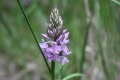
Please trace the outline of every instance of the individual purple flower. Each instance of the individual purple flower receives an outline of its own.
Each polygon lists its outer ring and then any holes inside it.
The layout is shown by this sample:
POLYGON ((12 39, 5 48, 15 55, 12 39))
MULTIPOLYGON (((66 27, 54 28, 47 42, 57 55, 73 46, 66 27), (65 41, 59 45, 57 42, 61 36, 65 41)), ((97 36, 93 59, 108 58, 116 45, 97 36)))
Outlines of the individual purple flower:
POLYGON ((67 58, 68 55, 71 54, 71 50, 70 52, 67 46, 68 42, 69 44, 69 38, 68 40, 69 34, 69 32, 67 32, 67 29, 63 30, 63 25, 62 27, 63 21, 60 15, 59 16, 59 12, 57 8, 54 8, 52 12, 51 11, 50 19, 50 23, 48 24, 46 24, 48 29, 47 30, 47 35, 45 34, 40 34, 42 35, 44 39, 42 39, 42 42, 44 43, 40 43, 40 47, 41 47, 44 54, 47 59, 48 57, 48 60, 49 62, 54 61, 54 62, 57 61, 61 61, 63 66, 64 64, 69 62, 69 60, 67 58))

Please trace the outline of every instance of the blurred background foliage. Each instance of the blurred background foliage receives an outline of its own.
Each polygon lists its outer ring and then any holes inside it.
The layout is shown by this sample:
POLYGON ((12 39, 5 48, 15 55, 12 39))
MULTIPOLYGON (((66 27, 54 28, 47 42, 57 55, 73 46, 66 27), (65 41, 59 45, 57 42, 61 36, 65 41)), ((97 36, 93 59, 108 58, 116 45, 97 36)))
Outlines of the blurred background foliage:
MULTIPOLYGON (((120 5, 119 5, 115 3, 110 0, 20 0, 23 6, 32 26, 32 28, 38 41, 41 42, 41 37, 40 33, 46 33, 47 30, 46 23, 49 23, 49 16, 52 9, 56 6, 57 6, 59 10, 63 20, 63 28, 68 30, 70 33, 70 43, 69 47, 72 52, 72 54, 68 57, 70 61, 68 64, 64 65, 62 72, 62 78, 73 73, 79 73, 79 72, 83 74, 91 80, 120 80, 120 24, 120 5)), ((43 59, 31 32, 25 19, 16 0, 0 0, 0 80, 50 80, 50 75, 43 59)), ((58 78, 60 73, 59 74, 61 67, 61 63, 57 62, 56 65, 56 78, 58 78)), ((70 80, 77 80, 80 78, 74 78, 70 80)), ((85 80, 84 76, 81 80, 85 80)))

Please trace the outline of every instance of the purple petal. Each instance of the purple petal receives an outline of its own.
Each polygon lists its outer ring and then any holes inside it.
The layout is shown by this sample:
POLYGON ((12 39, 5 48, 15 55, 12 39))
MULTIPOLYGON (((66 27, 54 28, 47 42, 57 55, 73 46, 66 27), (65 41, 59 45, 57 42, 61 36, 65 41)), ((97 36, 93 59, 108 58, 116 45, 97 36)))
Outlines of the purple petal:
POLYGON ((51 52, 53 55, 56 54, 60 53, 57 51, 58 50, 52 47, 49 48, 47 48, 47 51, 51 52))
POLYGON ((56 29, 54 27, 53 32, 54 36, 56 33, 56 29))
POLYGON ((47 48, 47 51, 51 52, 54 56, 54 54, 59 54, 58 47, 56 43, 57 42, 52 42, 51 46, 52 44, 52 47, 47 48))
POLYGON ((60 36, 57 40, 56 42, 59 42, 63 40, 64 36, 65 35, 60 35, 60 36))
POLYGON ((55 60, 60 61, 60 59, 59 55, 54 55, 54 61, 57 61, 55 60))
POLYGON ((51 62, 53 58, 51 57, 53 56, 49 57, 48 56, 48 61, 51 62))
POLYGON ((54 63, 56 60, 60 61, 60 58, 56 55, 50 55, 52 56, 48 57, 48 61, 51 62, 53 59, 54 63))
POLYGON ((62 54, 64 55, 68 55, 71 54, 71 53, 67 47, 66 44, 63 48, 62 54))
POLYGON ((56 46, 56 47, 59 52, 62 51, 62 46, 60 45, 61 46, 56 46))
POLYGON ((60 61, 60 57, 58 56, 56 56, 56 60, 59 61, 60 61))
POLYGON ((57 45, 57 43, 56 42, 52 42, 52 47, 49 47, 48 50, 49 51, 53 54, 59 54, 60 50, 61 52, 63 47, 62 45, 57 45))
POLYGON ((69 35, 69 33, 68 31, 65 35, 65 38, 63 39, 67 39, 69 35))
POLYGON ((53 37, 54 35, 52 31, 50 30, 48 30, 49 35, 53 37))
POLYGON ((58 44, 56 42, 52 42, 51 44, 52 46, 56 46, 58 44))
POLYGON ((48 44, 46 43, 39 43, 40 47, 43 48, 48 48, 48 44))
POLYGON ((69 40, 63 40, 64 45, 65 44, 69 43, 69 40))
POLYGON ((50 38, 45 34, 40 34, 45 38, 51 40, 51 38, 50 38))
POLYGON ((48 57, 52 56, 51 55, 51 53, 47 51, 46 51, 45 55, 48 57))
POLYGON ((62 26, 59 26, 57 30, 57 35, 59 35, 62 29, 62 26))
POLYGON ((68 29, 66 29, 62 31, 62 34, 65 34, 67 30, 68 29))
POLYGON ((57 52, 62 50, 61 46, 57 45, 57 43, 56 42, 52 42, 52 47, 53 51, 57 51, 57 52))
POLYGON ((69 62, 69 61, 65 56, 62 60, 62 65, 64 65, 64 64, 69 62))
POLYGON ((47 53, 45 49, 42 49, 43 52, 45 57, 49 56, 47 54, 47 53))
POLYGON ((70 42, 69 41, 69 40, 64 40, 60 42, 61 45, 65 45, 70 42))
POLYGON ((58 30, 61 30, 62 28, 62 26, 58 26, 58 30))
POLYGON ((65 36, 63 40, 64 41, 60 41, 60 44, 65 45, 70 41, 68 40, 67 39, 69 35, 69 32, 68 32, 63 35, 65 36))

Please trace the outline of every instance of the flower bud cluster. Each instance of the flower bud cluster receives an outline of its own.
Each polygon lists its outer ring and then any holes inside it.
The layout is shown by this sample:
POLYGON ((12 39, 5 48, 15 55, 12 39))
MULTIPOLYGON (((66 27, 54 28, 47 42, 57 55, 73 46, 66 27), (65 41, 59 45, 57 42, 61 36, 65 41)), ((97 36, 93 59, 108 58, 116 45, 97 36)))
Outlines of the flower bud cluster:
POLYGON ((61 16, 60 17, 59 12, 57 8, 54 8, 52 12, 51 11, 50 19, 50 23, 51 23, 53 27, 62 26, 63 22, 61 16))

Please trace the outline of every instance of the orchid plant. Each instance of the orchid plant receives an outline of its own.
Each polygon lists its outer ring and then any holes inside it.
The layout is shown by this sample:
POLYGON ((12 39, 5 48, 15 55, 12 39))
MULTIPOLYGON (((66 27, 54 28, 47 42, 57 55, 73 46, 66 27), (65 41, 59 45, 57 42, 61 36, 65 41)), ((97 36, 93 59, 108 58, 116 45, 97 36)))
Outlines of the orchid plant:
MULTIPOLYGON (((38 43, 38 42, 32 29, 31 25, 29 21, 21 4, 19 0, 17 0, 18 3, 26 20, 36 42, 39 48, 40 52, 41 52, 47 67, 51 75, 51 80, 55 80, 56 79, 55 76, 55 62, 58 61, 62 63, 62 65, 63 65, 69 62, 68 58, 67 57, 68 55, 72 53, 68 48, 67 45, 69 43, 69 39, 68 39, 70 31, 69 33, 67 30, 68 29, 63 29, 63 21, 60 15, 59 16, 59 12, 57 8, 55 7, 52 11, 50 15, 50 23, 48 23, 46 24, 47 28, 47 34, 42 34, 41 32, 42 37, 43 35, 42 43, 38 43), (51 68, 49 67, 48 63, 49 62, 51 62, 51 68), (48 62, 47 61, 46 59, 48 59, 48 62)), ((59 80, 67 80, 73 77, 79 76, 83 76, 83 75, 79 73, 76 73, 72 74, 62 79, 59 80)))
POLYGON ((68 42, 69 44, 69 38, 68 40, 69 34, 69 32, 67 32, 67 29, 63 30, 63 25, 62 27, 63 21, 60 15, 59 16, 59 12, 57 8, 54 8, 50 15, 50 23, 45 25, 47 25, 47 35, 45 34, 41 34, 43 37, 42 42, 44 43, 40 43, 40 47, 41 47, 45 57, 48 58, 49 63, 50 62, 52 62, 51 67, 52 75, 51 79, 54 80, 55 78, 54 79, 55 69, 55 62, 57 61, 61 61, 63 66, 64 64, 69 62, 68 58, 67 60, 67 55, 71 54, 71 50, 70 52, 67 46, 68 42))

